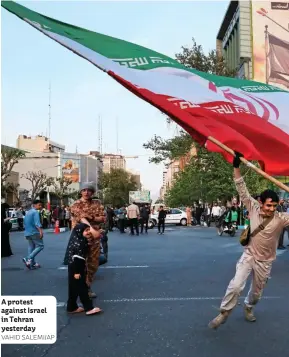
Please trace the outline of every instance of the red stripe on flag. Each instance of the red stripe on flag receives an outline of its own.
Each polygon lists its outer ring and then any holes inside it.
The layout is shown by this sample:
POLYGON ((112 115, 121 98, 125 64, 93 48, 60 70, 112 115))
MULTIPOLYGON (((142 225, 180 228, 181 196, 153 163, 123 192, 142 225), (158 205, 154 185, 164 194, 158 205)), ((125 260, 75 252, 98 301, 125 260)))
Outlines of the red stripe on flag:
MULTIPOLYGON (((257 160, 264 164, 264 168, 267 173, 273 175, 289 175, 289 135, 265 120, 251 113, 242 107, 230 102, 224 102, 204 103, 201 105, 196 105, 180 99, 157 94, 148 90, 136 86, 109 70, 108 74, 125 87, 136 95, 145 100, 168 115, 187 131, 199 144, 204 145, 208 137, 212 136, 232 149, 243 153, 244 157, 248 160, 257 160)), ((221 152, 228 162, 232 162, 232 156, 228 154, 211 142, 207 141, 206 148, 210 151, 221 152)))

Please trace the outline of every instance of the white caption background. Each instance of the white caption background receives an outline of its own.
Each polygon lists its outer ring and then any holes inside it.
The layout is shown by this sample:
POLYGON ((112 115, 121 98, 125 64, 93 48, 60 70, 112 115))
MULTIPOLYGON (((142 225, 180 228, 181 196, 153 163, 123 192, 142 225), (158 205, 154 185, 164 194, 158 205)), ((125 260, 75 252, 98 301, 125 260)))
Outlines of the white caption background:
POLYGON ((1 344, 52 344, 56 342, 57 336, 57 302, 55 296, 1 296, 1 311, 0 320, 1 344))

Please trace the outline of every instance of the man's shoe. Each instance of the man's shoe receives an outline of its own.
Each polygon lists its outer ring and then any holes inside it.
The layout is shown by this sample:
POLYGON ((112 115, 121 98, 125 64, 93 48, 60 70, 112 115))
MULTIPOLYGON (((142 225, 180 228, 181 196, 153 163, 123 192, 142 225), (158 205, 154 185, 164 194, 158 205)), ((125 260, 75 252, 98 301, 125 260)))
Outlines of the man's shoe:
POLYGON ((225 323, 230 313, 230 311, 223 311, 209 323, 208 327, 212 329, 217 329, 220 325, 225 323))
POLYGON ((32 266, 32 268, 36 269, 41 267, 39 263, 34 263, 32 266))
POLYGON ((282 245, 283 246, 280 246, 276 249, 281 250, 285 250, 286 248, 286 247, 282 245))
POLYGON ((30 270, 31 270, 31 260, 26 258, 22 258, 22 260, 26 267, 30 270))
POLYGON ((254 322, 256 321, 256 317, 254 315, 252 310, 254 309, 251 307, 245 306, 244 309, 245 315, 245 319, 250 322, 254 322))

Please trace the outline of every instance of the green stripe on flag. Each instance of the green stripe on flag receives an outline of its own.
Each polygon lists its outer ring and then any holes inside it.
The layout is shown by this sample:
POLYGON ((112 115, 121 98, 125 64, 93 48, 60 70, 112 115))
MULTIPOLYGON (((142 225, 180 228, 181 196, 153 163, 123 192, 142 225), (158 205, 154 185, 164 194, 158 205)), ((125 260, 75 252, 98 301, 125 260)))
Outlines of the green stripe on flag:
POLYGON ((195 74, 213 83, 218 87, 228 87, 237 88, 244 91, 253 93, 270 92, 288 92, 279 88, 266 84, 253 81, 224 77, 202 72, 192 69, 186 67, 174 59, 160 53, 138 45, 112 37, 94 32, 75 26, 62 22, 40 14, 12 1, 2 1, 1 6, 25 21, 29 20, 42 28, 56 34, 64 36, 116 62, 129 68, 143 70, 147 70, 165 67, 169 67, 178 69, 182 69, 195 74))

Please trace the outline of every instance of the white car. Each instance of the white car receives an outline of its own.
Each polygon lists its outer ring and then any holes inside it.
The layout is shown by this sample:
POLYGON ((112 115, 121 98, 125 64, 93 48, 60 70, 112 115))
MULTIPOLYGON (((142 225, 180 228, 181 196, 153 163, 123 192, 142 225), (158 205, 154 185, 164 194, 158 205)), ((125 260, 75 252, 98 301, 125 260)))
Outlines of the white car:
POLYGON ((12 230, 18 230, 19 228, 18 221, 16 215, 16 210, 12 208, 9 208, 9 212, 10 222, 12 225, 11 231, 12 230))
MULTIPOLYGON (((186 226, 187 224, 187 217, 186 212, 181 210, 177 208, 172 208, 174 209, 169 209, 167 212, 165 222, 167 224, 181 224, 182 226, 186 226)), ((152 214, 150 218, 150 220, 154 222, 154 226, 158 224, 158 214, 152 214)))

